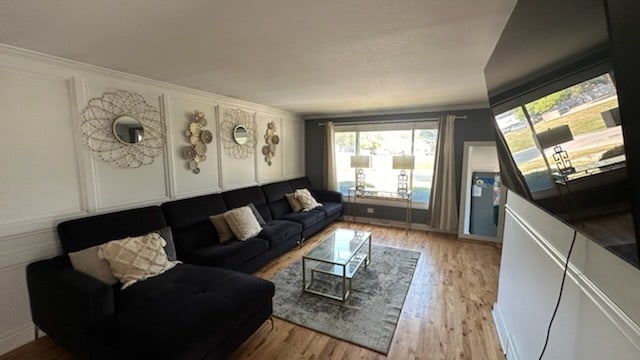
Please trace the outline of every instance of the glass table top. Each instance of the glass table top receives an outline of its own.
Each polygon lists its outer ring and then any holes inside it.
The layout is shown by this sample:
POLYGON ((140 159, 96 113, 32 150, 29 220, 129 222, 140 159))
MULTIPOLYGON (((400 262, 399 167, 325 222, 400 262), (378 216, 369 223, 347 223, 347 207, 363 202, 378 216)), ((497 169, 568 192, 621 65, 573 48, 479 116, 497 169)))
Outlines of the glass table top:
POLYGON ((337 229, 304 257, 308 259, 316 260, 341 265, 347 265, 349 262, 371 235, 371 232, 360 231, 348 229, 337 229))

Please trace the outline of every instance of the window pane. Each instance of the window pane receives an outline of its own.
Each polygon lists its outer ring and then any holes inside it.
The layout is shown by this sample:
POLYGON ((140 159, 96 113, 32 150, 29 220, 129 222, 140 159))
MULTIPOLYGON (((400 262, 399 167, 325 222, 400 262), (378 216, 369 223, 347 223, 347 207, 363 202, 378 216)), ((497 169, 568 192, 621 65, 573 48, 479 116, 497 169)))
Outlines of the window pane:
POLYGON ((366 180, 366 187, 379 190, 394 191, 397 187, 397 177, 390 171, 392 168, 392 156, 397 155, 411 155, 412 130, 396 130, 394 131, 361 131, 359 139, 360 155, 370 155, 372 158, 372 168, 364 169, 366 180))
POLYGON ((500 130, 504 137, 513 159, 523 176, 534 198, 536 197, 534 193, 553 188, 554 186, 553 182, 542 154, 535 144, 534 135, 526 120, 523 110, 519 106, 496 116, 496 121, 500 130))
POLYGON ((413 172, 413 201, 420 203, 428 203, 430 198, 435 160, 435 153, 437 142, 437 129, 415 129, 414 149, 415 163, 415 169, 413 172))
POLYGON ((345 195, 349 194, 347 190, 355 185, 354 176, 355 178, 355 170, 350 167, 350 158, 352 155, 356 155, 356 132, 335 132, 335 139, 336 174, 337 178, 338 190, 345 195))
POLYGON ((549 95, 525 105, 532 119, 538 137, 544 139, 541 143, 554 175, 558 177, 566 176, 570 179, 602 171, 603 167, 625 161, 622 132, 619 121, 617 95, 609 74, 605 74, 549 95), (564 162, 559 158, 559 154, 565 155, 564 162), (556 153, 564 150, 566 153, 556 153))

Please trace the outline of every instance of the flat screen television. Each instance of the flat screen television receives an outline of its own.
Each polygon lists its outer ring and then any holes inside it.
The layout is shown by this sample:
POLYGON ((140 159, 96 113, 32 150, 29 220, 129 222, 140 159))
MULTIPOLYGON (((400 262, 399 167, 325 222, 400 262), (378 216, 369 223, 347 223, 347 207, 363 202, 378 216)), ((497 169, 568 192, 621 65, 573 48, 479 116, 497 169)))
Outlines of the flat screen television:
POLYGON ((613 72, 599 72, 607 66, 600 66, 546 87, 551 90, 525 94, 511 101, 493 108, 501 158, 502 169, 511 168, 511 176, 505 179, 509 187, 565 221, 579 231, 630 263, 640 267, 633 217, 633 208, 630 194, 633 190, 628 183, 626 154, 617 94, 613 72))
POLYGON ((640 68, 640 24, 637 20, 640 2, 620 0, 518 0, 485 68, 485 76, 490 105, 494 115, 502 182, 510 189, 563 220, 580 232, 628 262, 639 268, 640 192, 636 184, 640 184, 640 68))

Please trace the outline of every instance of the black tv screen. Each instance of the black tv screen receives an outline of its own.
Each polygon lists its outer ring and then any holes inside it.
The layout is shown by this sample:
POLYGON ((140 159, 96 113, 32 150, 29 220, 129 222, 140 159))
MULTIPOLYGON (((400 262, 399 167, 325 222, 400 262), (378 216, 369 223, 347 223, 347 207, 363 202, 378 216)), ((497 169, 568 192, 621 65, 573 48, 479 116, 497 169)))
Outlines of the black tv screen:
POLYGON ((560 218, 601 245, 635 266, 639 265, 632 204, 629 194, 632 190, 628 183, 625 147, 616 88, 612 72, 598 73, 599 67, 573 77, 572 81, 564 81, 548 86, 552 91, 527 94, 493 108, 502 157, 501 165, 503 169, 510 167, 512 171, 502 171, 513 175, 507 181, 511 188, 560 218))

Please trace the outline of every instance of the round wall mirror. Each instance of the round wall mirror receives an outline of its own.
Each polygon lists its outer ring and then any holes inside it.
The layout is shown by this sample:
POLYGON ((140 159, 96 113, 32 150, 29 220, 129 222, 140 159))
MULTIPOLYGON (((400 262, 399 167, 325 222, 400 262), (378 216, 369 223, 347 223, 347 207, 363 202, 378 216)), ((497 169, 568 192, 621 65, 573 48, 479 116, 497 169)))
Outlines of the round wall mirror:
POLYGON ((121 142, 125 144, 134 144, 142 140, 144 133, 144 129, 142 123, 134 117, 124 114, 126 115, 121 115, 115 118, 113 122, 113 128, 112 130, 115 137, 121 142))
POLYGON ((248 133, 246 128, 242 125, 238 125, 234 128, 233 133, 233 138, 236 143, 241 145, 246 143, 248 139, 248 133))

